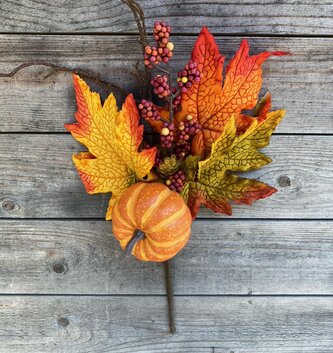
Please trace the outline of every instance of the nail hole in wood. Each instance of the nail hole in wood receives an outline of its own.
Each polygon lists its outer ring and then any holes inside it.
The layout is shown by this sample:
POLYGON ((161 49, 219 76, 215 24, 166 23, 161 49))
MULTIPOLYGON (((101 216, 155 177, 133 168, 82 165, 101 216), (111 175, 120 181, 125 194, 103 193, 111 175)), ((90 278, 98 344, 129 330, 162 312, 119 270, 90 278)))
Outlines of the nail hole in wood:
POLYGON ((66 266, 61 262, 57 262, 55 263, 54 263, 52 268, 54 272, 58 274, 62 274, 66 272, 66 266))
POLYGON ((280 176, 277 181, 278 181, 278 184, 282 187, 287 187, 291 185, 291 181, 289 177, 287 176, 280 176))
POLYGON ((67 327, 69 324, 70 323, 68 319, 63 317, 62 317, 58 319, 58 324, 63 327, 67 327))

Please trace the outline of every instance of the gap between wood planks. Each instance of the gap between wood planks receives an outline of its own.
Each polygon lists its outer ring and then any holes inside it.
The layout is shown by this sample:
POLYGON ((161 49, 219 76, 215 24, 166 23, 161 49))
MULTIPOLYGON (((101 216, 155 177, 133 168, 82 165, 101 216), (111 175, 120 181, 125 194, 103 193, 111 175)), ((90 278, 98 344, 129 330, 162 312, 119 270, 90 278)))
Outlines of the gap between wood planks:
MULTIPOLYGON (((333 294, 174 294, 173 297, 176 298, 197 298, 205 297, 214 298, 312 298, 316 297, 325 298, 333 298, 333 294)), ((16 296, 25 297, 92 297, 90 298, 109 297, 129 298, 146 297, 148 298, 153 297, 157 297, 166 298, 166 294, 93 294, 85 293, 79 294, 75 293, 71 294, 63 293, 19 293, 0 293, 0 297, 18 297, 16 296)))
MULTIPOLYGON (((30 132, 22 131, 11 131, 13 132, 0 131, 0 135, 70 135, 70 132, 62 131, 49 131, 51 132, 43 131, 34 131, 30 132)), ((333 136, 333 133, 328 132, 328 133, 301 133, 296 132, 292 133, 281 133, 277 132, 279 133, 273 133, 273 135, 278 136, 323 136, 321 137, 329 136, 333 136)))
MULTIPOLYGON (((14 35, 28 36, 32 35, 49 36, 69 36, 73 35, 88 36, 125 36, 123 35, 132 36, 138 36, 140 33, 128 32, 74 32, 68 31, 70 32, 0 32, 0 35, 14 35)), ((244 37, 253 38, 257 37, 262 38, 267 38, 271 37, 276 38, 333 38, 333 35, 329 34, 285 34, 263 33, 244 33, 240 32, 230 33, 210 32, 216 37, 244 37)), ((199 32, 195 33, 180 32, 171 34, 175 37, 180 37, 184 36, 191 37, 197 37, 199 32)))
MULTIPOLYGON (((290 218, 253 218, 255 217, 247 218, 216 218, 204 217, 200 217, 195 220, 196 222, 203 221, 221 222, 230 221, 238 221, 247 222, 251 221, 255 222, 259 221, 264 222, 270 222, 274 221, 283 222, 287 221, 291 222, 296 221, 294 222, 300 221, 304 222, 319 221, 329 222, 333 221, 333 218, 294 218, 296 217, 290 218)), ((63 218, 57 217, 53 218, 49 217, 5 217, 0 217, 0 222, 5 221, 21 221, 25 220, 34 221, 47 221, 45 222, 54 221, 83 221, 87 222, 96 221, 101 221, 106 222, 105 218, 101 217, 97 217, 83 218, 75 217, 63 218)))

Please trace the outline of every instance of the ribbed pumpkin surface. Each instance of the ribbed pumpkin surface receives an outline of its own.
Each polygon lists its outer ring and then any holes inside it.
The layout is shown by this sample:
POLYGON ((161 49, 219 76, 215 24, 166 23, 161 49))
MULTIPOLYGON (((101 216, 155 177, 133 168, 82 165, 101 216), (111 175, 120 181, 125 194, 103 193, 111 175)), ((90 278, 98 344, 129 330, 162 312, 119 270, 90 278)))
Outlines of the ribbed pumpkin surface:
POLYGON ((186 244, 189 240, 192 220, 190 211, 179 194, 171 190, 166 186, 160 183, 137 183, 126 190, 122 195, 114 207, 112 214, 112 227, 114 236, 118 239, 122 248, 124 249, 132 237, 136 229, 138 229, 145 233, 145 238, 137 242, 133 249, 132 254, 140 260, 160 262, 168 260, 177 254, 186 244))

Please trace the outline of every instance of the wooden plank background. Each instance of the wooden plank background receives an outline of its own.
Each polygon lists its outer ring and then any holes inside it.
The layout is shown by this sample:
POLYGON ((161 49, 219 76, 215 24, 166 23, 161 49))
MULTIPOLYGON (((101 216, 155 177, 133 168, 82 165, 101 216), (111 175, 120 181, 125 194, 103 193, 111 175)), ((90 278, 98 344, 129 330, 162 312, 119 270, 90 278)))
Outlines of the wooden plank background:
MULTIPOLYGON (((203 209, 194 224, 190 243, 173 261, 174 272, 177 334, 169 335, 163 271, 161 264, 141 263, 123 256, 111 233, 111 224, 103 220, 109 195, 90 196, 86 194, 71 162, 70 155, 82 149, 63 128, 63 123, 73 121, 75 102, 70 74, 61 73, 48 77, 51 70, 39 67, 25 69, 14 78, 0 79, 0 254, 0 353, 60 352, 73 353, 300 353, 333 353, 333 251, 332 224, 333 164, 333 78, 333 2, 329 0, 244 0, 216 1, 207 0, 159 1, 140 0, 150 30, 155 19, 165 19, 172 24, 177 54, 173 64, 175 72, 186 62, 200 27, 206 24, 216 36, 221 51, 230 60, 244 37, 249 39, 252 54, 267 50, 283 50, 292 52, 292 56, 271 58, 264 65, 263 93, 269 89, 272 94, 274 109, 285 108, 289 111, 265 152, 275 161, 265 168, 248 174, 278 188, 279 192, 270 198, 256 202, 253 206, 236 206, 232 217, 222 217, 203 209)), ((104 78, 137 94, 140 88, 133 69, 141 54, 133 16, 119 0, 42 0, 12 0, 0 2, 0 72, 10 72, 16 65, 29 60, 46 60, 73 68, 93 70, 104 78)), ((119 102, 125 98, 117 92, 119 102)))

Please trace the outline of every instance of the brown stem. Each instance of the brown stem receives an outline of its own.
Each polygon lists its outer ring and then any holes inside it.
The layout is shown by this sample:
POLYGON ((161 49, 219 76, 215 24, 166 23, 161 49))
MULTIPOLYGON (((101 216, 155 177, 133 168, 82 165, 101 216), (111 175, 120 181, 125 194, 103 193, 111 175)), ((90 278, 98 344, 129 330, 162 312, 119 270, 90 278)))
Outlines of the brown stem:
MULTIPOLYGON (((145 52, 145 48, 148 44, 147 35, 147 29, 146 31, 144 12, 142 8, 138 2, 134 0, 120 0, 129 7, 132 12, 137 25, 140 37, 140 42, 142 49, 143 55, 144 57, 145 52)), ((144 97, 147 97, 150 101, 151 99, 151 91, 149 88, 149 84, 151 76, 150 73, 149 69, 145 66, 144 71, 144 79, 145 83, 143 87, 144 89, 144 97)))
POLYGON ((58 65, 50 62, 39 60, 36 60, 27 62, 21 64, 15 68, 11 72, 5 73, 0 73, 0 78, 6 78, 4 77, 10 78, 15 76, 19 72, 23 69, 33 66, 42 66, 51 68, 53 71, 44 78, 45 79, 53 75, 58 72, 68 72, 79 75, 83 78, 89 79, 95 82, 96 84, 101 85, 108 89, 116 89, 122 94, 126 96, 127 94, 125 90, 117 85, 111 83, 100 78, 100 76, 92 73, 86 70, 77 69, 73 69, 63 66, 58 65))
POLYGON ((145 238, 145 233, 140 230, 141 229, 136 229, 133 234, 133 235, 127 244, 124 251, 126 256, 131 256, 133 249, 137 242, 145 238))
POLYGON ((157 64, 153 64, 155 69, 159 70, 160 71, 169 75, 169 71, 165 69, 164 69, 157 64))
POLYGON ((172 267, 171 260, 169 260, 164 262, 165 270, 166 285, 167 295, 168 309, 169 321, 169 325, 170 333, 172 334, 176 333, 175 321, 174 316, 174 307, 173 288, 172 267))

